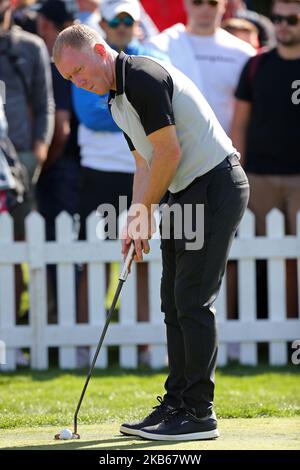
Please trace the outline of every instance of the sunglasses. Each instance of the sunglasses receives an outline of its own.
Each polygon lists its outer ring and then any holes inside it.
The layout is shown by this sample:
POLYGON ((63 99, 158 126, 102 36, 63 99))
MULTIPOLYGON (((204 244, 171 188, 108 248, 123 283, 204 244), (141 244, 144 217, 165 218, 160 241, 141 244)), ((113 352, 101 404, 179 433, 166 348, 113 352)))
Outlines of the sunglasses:
POLYGON ((300 18, 298 15, 294 15, 284 16, 278 14, 274 14, 271 18, 273 23, 276 24, 280 24, 285 21, 289 26, 295 26, 299 24, 300 18))
POLYGON ((198 6, 206 4, 212 7, 217 7, 220 2, 218 1, 220 0, 205 0, 207 1, 201 0, 192 0, 192 4, 196 6, 198 6))
POLYGON ((134 19, 130 16, 129 15, 122 18, 118 17, 113 18, 111 21, 107 21, 109 27, 114 29, 120 26, 120 24, 124 24, 128 28, 133 26, 134 22, 134 19))

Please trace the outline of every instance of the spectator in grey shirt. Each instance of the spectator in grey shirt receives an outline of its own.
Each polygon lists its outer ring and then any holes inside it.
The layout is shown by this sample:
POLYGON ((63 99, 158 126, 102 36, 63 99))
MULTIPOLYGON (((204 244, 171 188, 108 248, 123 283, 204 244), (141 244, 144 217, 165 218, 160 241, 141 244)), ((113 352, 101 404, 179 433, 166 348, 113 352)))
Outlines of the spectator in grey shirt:
MULTIPOLYGON (((17 27, 12 25, 11 19, 12 11, 10 0, 0 0, 0 79, 5 83, 6 91, 6 104, 4 108, 8 123, 8 134, 18 153, 20 161, 24 164, 28 171, 29 181, 36 179, 47 156, 48 148, 52 138, 54 125, 54 105, 49 54, 45 45, 40 38, 17 27)), ((21 240, 25 237, 24 220, 27 214, 36 207, 33 184, 31 185, 25 201, 17 206, 12 212, 14 223, 14 231, 15 239, 21 240)), ((19 312, 21 294, 25 287, 21 267, 16 265, 16 312, 19 312)))
MULTIPOLYGON (((6 85, 6 100, 5 111, 8 123, 8 133, 19 155, 21 161, 26 166, 31 180, 36 168, 41 167, 47 156, 48 147, 53 135, 54 119, 54 106, 49 55, 43 41, 39 38, 11 24, 11 6, 9 0, 0 0, 0 78, 6 85)), ((20 206, 14 214, 15 234, 16 238, 24 238, 24 218, 30 210, 35 207, 32 187, 31 192, 26 202, 20 206)))

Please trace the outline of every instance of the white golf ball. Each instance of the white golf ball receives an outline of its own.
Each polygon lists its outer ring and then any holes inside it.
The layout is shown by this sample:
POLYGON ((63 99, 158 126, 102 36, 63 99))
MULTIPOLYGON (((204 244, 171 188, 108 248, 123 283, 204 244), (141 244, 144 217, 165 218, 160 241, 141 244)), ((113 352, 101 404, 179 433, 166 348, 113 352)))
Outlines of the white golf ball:
POLYGON ((66 428, 67 429, 63 429, 60 433, 60 439, 65 440, 72 439, 72 431, 66 428))

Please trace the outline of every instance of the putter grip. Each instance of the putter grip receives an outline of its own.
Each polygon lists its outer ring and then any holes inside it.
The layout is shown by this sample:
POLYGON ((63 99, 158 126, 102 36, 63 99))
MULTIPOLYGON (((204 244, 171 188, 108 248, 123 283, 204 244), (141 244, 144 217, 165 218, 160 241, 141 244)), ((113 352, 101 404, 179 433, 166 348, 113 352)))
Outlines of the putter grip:
POLYGON ((130 266, 133 260, 135 250, 135 246, 133 242, 132 242, 129 249, 127 256, 125 260, 124 265, 120 274, 119 279, 119 280, 124 281, 126 281, 126 277, 127 278, 130 266))

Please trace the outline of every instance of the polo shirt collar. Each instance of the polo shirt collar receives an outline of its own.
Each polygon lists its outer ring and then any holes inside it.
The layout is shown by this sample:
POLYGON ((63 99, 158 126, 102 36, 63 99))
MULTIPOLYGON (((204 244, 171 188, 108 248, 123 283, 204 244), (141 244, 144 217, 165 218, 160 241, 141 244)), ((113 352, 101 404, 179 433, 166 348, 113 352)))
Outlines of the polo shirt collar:
POLYGON ((117 57, 116 60, 116 86, 117 90, 116 91, 116 95, 118 95, 123 94, 124 90, 123 85, 123 63, 127 56, 122 50, 117 57))

